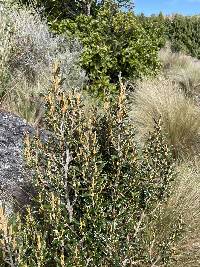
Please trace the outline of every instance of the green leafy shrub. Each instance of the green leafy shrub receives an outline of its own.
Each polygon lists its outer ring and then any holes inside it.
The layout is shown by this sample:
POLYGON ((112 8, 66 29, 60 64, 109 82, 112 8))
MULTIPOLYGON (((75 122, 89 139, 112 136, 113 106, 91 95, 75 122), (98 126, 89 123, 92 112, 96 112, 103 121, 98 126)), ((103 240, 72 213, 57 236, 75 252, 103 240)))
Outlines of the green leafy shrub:
POLYGON ((143 13, 137 16, 137 17, 142 25, 151 37, 152 40, 156 40, 158 45, 160 49, 161 48, 165 45, 166 41, 166 27, 165 18, 161 12, 159 15, 153 15, 146 17, 143 13), (154 28, 154 30, 151 29, 154 28))
POLYGON ((165 208, 170 195, 172 182, 175 177, 173 159, 170 151, 161 133, 160 124, 155 124, 155 130, 149 138, 145 146, 141 149, 136 145, 134 131, 127 116, 126 107, 125 88, 121 83, 121 91, 116 103, 112 105, 107 99, 104 103, 104 112, 98 112, 94 106, 90 114, 85 113, 83 101, 81 95, 76 93, 67 93, 60 88, 61 78, 57 76, 58 71, 56 67, 53 86, 46 99, 46 113, 45 120, 46 128, 51 134, 46 143, 42 143, 37 136, 33 139, 27 137, 25 153, 28 165, 34 171, 33 180, 37 195, 32 206, 26 209, 26 216, 18 216, 11 230, 11 228, 2 215, 1 220, 1 231, 4 237, 1 241, 1 248, 4 254, 4 259, 8 262, 13 261, 16 266, 116 266, 152 266, 156 264, 168 264, 172 255, 174 243, 180 235, 181 229, 180 219, 170 222, 170 227, 167 232, 162 228, 166 219, 165 208))
POLYGON ((139 19, 130 12, 126 13, 119 10, 109 2, 102 7, 99 10, 95 18, 91 16, 86 16, 82 15, 77 17, 75 21, 69 20, 64 20, 58 24, 54 23, 51 25, 54 30, 60 33, 67 33, 79 38, 83 46, 84 51, 81 60, 81 65, 83 69, 85 69, 93 89, 97 90, 98 93, 102 93, 107 88, 116 92, 116 83, 118 83, 118 76, 121 72, 121 76, 129 80, 139 78, 143 76, 152 75, 156 74, 160 66, 157 56, 160 44, 157 40, 159 31, 154 23, 149 23, 148 27, 143 27, 139 19))
POLYGON ((166 30, 167 38, 170 40, 173 52, 177 52, 181 51, 192 56, 197 58, 200 59, 200 33, 199 29, 200 25, 200 18, 199 16, 195 16, 187 17, 188 16, 175 15, 174 17, 168 18, 166 20, 166 30))

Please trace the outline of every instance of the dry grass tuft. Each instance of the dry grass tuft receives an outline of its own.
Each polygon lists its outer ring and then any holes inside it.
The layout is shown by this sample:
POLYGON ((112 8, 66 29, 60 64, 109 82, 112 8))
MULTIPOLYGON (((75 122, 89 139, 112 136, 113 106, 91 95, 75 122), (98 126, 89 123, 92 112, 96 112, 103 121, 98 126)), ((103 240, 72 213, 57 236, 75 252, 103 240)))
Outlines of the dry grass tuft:
POLYGON ((173 267, 183 267, 181 266, 194 267, 199 266, 200 262, 200 234, 199 236, 200 228, 200 166, 199 161, 191 163, 190 161, 186 161, 177 167, 179 174, 174 187, 174 192, 169 203, 170 210, 175 211, 173 220, 177 217, 181 215, 184 223, 183 225, 184 229, 184 237, 175 249, 176 253, 176 261, 173 267))
POLYGON ((200 99, 200 61, 196 59, 181 53, 173 53, 168 44, 168 46, 160 50, 159 56, 161 61, 163 64, 163 69, 165 76, 179 83, 181 87, 188 96, 194 97, 198 102, 200 99))
POLYGON ((169 203, 177 213, 181 214, 188 231, 198 232, 200 228, 200 171, 199 160, 195 164, 189 161, 185 161, 177 167, 178 177, 175 182, 174 188, 174 192, 169 203))
POLYGON ((140 139, 143 139, 147 133, 153 130, 154 121, 159 119, 161 117, 163 125, 163 129, 167 136, 169 144, 174 147, 176 155, 182 155, 196 151, 199 149, 200 125, 200 110, 193 100, 187 97, 182 91, 176 83, 164 78, 160 78, 156 80, 146 80, 139 82, 133 96, 133 101, 131 115, 133 120, 137 127, 140 139))

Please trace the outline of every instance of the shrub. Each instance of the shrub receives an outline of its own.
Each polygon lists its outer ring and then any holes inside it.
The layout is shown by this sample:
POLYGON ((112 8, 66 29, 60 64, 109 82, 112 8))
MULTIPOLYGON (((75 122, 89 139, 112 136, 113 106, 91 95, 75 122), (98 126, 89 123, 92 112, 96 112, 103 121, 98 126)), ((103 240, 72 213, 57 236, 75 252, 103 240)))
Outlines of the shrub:
POLYGON ((4 259, 12 259, 17 266, 152 266, 156 264, 162 264, 166 266, 170 261, 173 246, 180 234, 181 228, 180 221, 176 222, 168 233, 160 238, 159 227, 164 219, 163 212, 170 194, 172 182, 175 178, 173 158, 161 132, 159 123, 156 124, 154 133, 152 133, 143 149, 138 148, 135 142, 134 131, 128 119, 126 109, 125 88, 121 83, 121 92, 116 103, 112 105, 107 99, 104 103, 105 112, 99 114, 94 106, 91 117, 88 113, 85 114, 81 95, 74 92, 68 93, 64 92, 60 86, 61 77, 57 76, 58 68, 56 68, 54 77, 53 86, 46 99, 46 127, 51 133, 47 143, 41 143, 37 137, 31 139, 27 137, 25 153, 28 165, 34 172, 33 183, 37 192, 35 203, 32 207, 27 208, 26 216, 18 216, 14 223, 11 241, 7 242, 7 228, 1 230, 5 235, 2 241, 2 250, 4 254, 4 259), (10 256, 9 251, 13 251, 10 256))
POLYGON ((11 48, 10 40, 11 30, 9 26, 9 20, 7 16, 3 15, 3 13, 1 10, 0 15, 0 21, 1 25, 0 32, 0 48, 1 46, 0 53, 0 104, 1 102, 3 97, 5 96, 6 92, 5 88, 9 78, 9 74, 7 70, 7 66, 12 47, 11 48))
MULTIPOLYGON (((25 112, 18 110, 15 104, 19 100, 25 99, 29 100, 28 102, 25 100, 22 105, 29 109, 29 105, 30 99, 37 98, 48 88, 53 62, 58 61, 60 62, 65 79, 66 87, 75 88, 81 88, 85 79, 84 73, 78 65, 78 63, 82 48, 77 41, 69 41, 69 38, 65 38, 61 36, 56 36, 51 33, 50 32, 46 21, 41 19, 40 14, 33 10, 34 9, 23 8, 17 5, 1 4, 0 18, 1 26, 0 38, 3 50, 1 50, 0 64, 3 66, 1 79, 4 83, 4 86, 0 88, 0 100, 13 111, 18 111, 21 116, 25 112)), ((37 100, 32 102, 37 104, 37 100)), ((33 108, 37 111, 37 106, 33 108)))
POLYGON ((145 16, 143 13, 137 16, 137 17, 142 25, 148 33, 149 34, 152 36, 152 40, 156 40, 157 44, 158 47, 161 48, 164 46, 167 40, 166 35, 166 27, 165 18, 161 12, 159 15, 157 15, 145 16), (153 32, 152 28, 153 26, 154 30, 153 32))
POLYGON ((112 4, 108 3, 101 7, 94 19, 92 16, 86 16, 82 15, 77 17, 75 21, 69 20, 64 20, 58 24, 54 23, 51 25, 56 32, 63 33, 68 33, 79 38, 83 45, 84 49, 81 59, 81 67, 86 70, 90 83, 95 92, 102 94, 108 87, 110 91, 116 91, 117 89, 118 78, 119 74, 123 77, 129 80, 144 76, 152 75, 156 74, 160 66, 157 55, 160 45, 157 40, 160 33, 155 23, 149 23, 148 27, 143 27, 139 19, 130 12, 126 13, 118 10, 112 4))
POLYGON ((143 26, 148 28, 148 23, 153 23, 154 25, 159 24, 159 30, 158 28, 159 34, 157 40, 157 42, 162 46, 160 47, 164 46, 166 41, 170 42, 173 53, 178 53, 180 52, 184 54, 192 56, 192 57, 200 59, 200 37, 199 33, 200 21, 200 16, 185 16, 177 14, 168 16, 163 16, 161 12, 159 15, 154 15, 146 17, 142 14, 138 16, 143 26))
POLYGON ((161 117, 163 124, 163 130, 167 135, 168 143, 174 147, 174 151, 177 156, 181 156, 199 151, 200 120, 199 121, 200 112, 199 108, 192 99, 188 98, 182 91, 176 83, 165 78, 161 78, 156 80, 145 80, 139 83, 133 97, 132 117, 137 126, 140 138, 145 136, 148 132, 153 130, 154 121, 161 117))
POLYGON ((157 23, 161 26, 159 30, 161 34, 162 38, 161 39, 159 35, 158 42, 162 39, 161 45, 164 46, 165 42, 168 41, 171 43, 172 51, 175 53, 180 52, 191 56, 200 59, 200 44, 199 37, 200 16, 185 16, 177 14, 168 16, 163 16, 161 12, 159 15, 153 15, 149 17, 145 17, 142 13, 139 17, 142 23, 148 27, 148 22, 157 23))

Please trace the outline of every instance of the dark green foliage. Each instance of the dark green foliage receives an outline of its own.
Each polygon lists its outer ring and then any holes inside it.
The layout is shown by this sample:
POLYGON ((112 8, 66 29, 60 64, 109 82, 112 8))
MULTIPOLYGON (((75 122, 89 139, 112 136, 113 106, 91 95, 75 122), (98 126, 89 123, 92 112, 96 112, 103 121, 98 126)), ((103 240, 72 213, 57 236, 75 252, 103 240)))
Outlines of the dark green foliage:
POLYGON ((166 27, 165 18, 161 12, 157 17, 157 15, 153 15, 149 17, 147 17, 143 14, 137 16, 142 25, 151 37, 152 40, 156 40, 159 47, 160 48, 164 46, 166 42, 166 27), (153 28, 154 30, 151 29, 153 28))
POLYGON ((49 20, 61 20, 67 18, 74 19, 74 18, 82 13, 86 12, 85 8, 86 8, 84 1, 68 0, 37 0, 35 1, 23 0, 21 1, 24 5, 25 4, 33 3, 35 7, 39 8, 43 8, 43 13, 47 16, 49 20))
POLYGON ((158 28, 159 32, 158 37, 158 41, 161 47, 165 44, 166 41, 170 41, 172 50, 174 52, 182 52, 197 58, 200 58, 200 16, 190 16, 192 17, 187 16, 177 15, 165 17, 161 14, 157 15, 159 16, 153 15, 150 17, 146 17, 143 15, 138 16, 144 27, 148 26, 149 22, 157 24, 161 27, 158 28))
POLYGON ((95 6, 91 10, 88 15, 83 6, 91 1, 75 1, 77 4, 70 3, 77 11, 71 12, 71 7, 67 8, 67 0, 65 3, 67 10, 74 16, 64 15, 60 17, 54 9, 62 9, 65 13, 65 5, 59 2, 52 1, 53 8, 49 1, 45 4, 48 6, 48 14, 49 24, 52 30, 59 34, 66 34, 71 37, 79 39, 83 46, 83 52, 80 63, 89 78, 88 85, 89 91, 93 90, 98 95, 103 95, 104 91, 117 92, 118 76, 120 75, 127 80, 132 81, 136 79, 151 75, 156 75, 160 66, 157 53, 163 42, 162 37, 162 30, 158 21, 152 20, 146 20, 144 21, 136 16, 131 12, 127 12, 128 7, 133 1, 126 0, 118 1, 94 1, 90 2, 95 6), (51 17, 51 8, 53 13, 59 19, 51 17), (126 7, 126 12, 121 10, 121 7, 126 7))
POLYGON ((200 57, 200 16, 183 16, 181 15, 163 16, 161 12, 158 16, 154 15, 145 18, 144 14, 139 15, 138 17, 142 24, 145 29, 148 29, 150 23, 158 26, 153 34, 157 35, 157 41, 160 47, 163 47, 166 41, 170 41, 172 50, 174 52, 182 52, 186 54, 190 55, 199 59, 200 57))
POLYGON ((171 43, 172 51, 178 52, 179 51, 185 52, 185 53, 197 58, 200 59, 200 18, 199 16, 195 16, 189 17, 178 15, 173 16, 175 17, 167 18, 166 21, 166 33, 171 43))
POLYGON ((103 6, 106 2, 110 2, 115 3, 116 7, 121 8, 132 8, 134 5, 132 0, 106 0, 108 1, 102 0, 34 0, 36 1, 28 0, 21 0, 22 4, 27 4, 34 3, 34 5, 38 8, 43 8, 43 13, 47 16, 49 20, 53 20, 60 21, 64 19, 74 19, 78 16, 82 14, 84 14, 88 16, 93 15, 91 16, 95 16, 98 9, 103 6))

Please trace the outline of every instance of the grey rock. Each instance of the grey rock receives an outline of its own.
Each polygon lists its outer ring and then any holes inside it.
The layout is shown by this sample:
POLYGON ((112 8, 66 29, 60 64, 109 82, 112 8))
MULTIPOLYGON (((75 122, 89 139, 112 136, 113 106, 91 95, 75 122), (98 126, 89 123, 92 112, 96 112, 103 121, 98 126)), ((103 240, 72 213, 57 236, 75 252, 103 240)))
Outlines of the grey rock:
POLYGON ((25 172, 24 164, 23 149, 23 144, 25 133, 33 134, 35 131, 32 126, 28 125, 26 121, 19 117, 9 113, 0 111, 0 201, 4 200, 10 202, 15 202, 19 201, 22 196, 26 198, 24 191, 22 195, 22 192, 24 183, 27 182, 28 177, 25 172))

